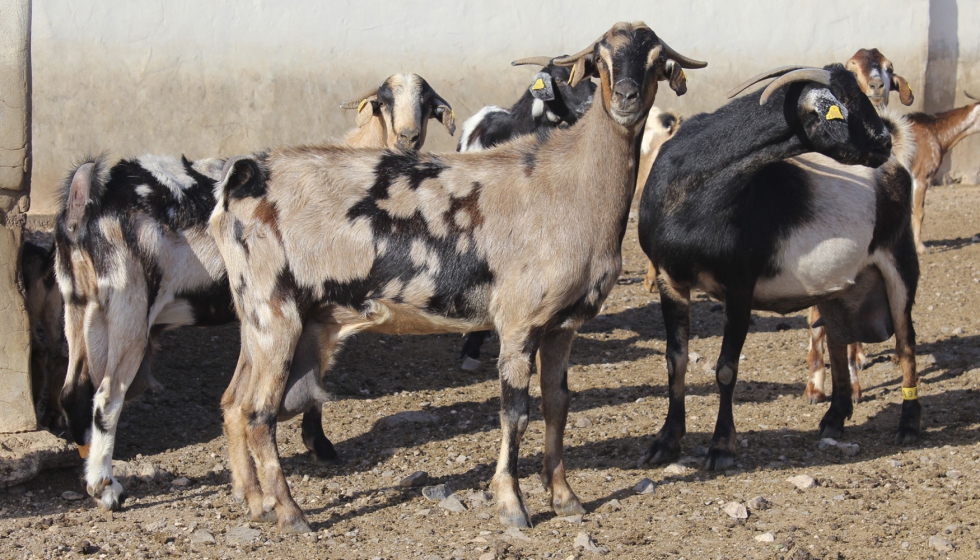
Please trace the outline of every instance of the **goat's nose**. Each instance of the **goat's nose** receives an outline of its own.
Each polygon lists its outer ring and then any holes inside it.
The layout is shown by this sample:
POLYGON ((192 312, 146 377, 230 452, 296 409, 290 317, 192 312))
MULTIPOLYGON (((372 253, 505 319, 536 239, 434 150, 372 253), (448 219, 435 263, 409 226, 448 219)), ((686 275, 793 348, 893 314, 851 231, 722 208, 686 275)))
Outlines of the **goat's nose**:
POLYGON ((869 81, 869 87, 872 92, 879 93, 884 89, 884 83, 882 79, 878 78, 875 78, 869 81))
POLYGON ((616 83, 614 87, 614 94, 622 100, 625 101, 632 101, 638 99, 639 89, 636 83, 631 80, 623 80, 616 83))
POLYGON ((406 129, 398 132, 397 143, 398 147, 405 149, 418 149, 419 133, 419 129, 406 129))

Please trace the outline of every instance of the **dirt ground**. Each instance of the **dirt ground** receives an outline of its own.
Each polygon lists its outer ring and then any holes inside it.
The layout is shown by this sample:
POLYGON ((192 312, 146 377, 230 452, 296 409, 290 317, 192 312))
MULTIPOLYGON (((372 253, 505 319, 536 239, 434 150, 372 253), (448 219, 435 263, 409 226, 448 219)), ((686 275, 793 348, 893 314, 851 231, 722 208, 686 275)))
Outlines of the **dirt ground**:
POLYGON ((920 443, 904 448, 892 444, 902 396, 891 343, 867 345, 871 362, 862 375, 864 395, 840 442, 860 446, 852 457, 838 447, 821 447, 815 429, 828 404, 808 405, 801 397, 807 377, 805 315, 756 314, 744 350, 734 413, 742 444, 736 468, 722 474, 698 468, 714 426, 717 398, 711 367, 721 346, 721 307, 701 295, 695 303, 691 351, 702 356, 689 372, 688 433, 678 466, 636 467, 667 413, 663 329, 658 301, 643 289, 644 260, 632 220, 626 237, 624 274, 599 317, 587 324, 573 347, 569 380, 573 395, 566 439, 569 480, 589 512, 580 523, 554 517, 538 481, 544 425, 536 403, 521 451, 520 473, 535 527, 505 533, 484 493, 494 469, 499 440, 497 380, 491 357, 475 375, 458 369, 459 336, 408 337, 361 335, 349 342, 327 383, 339 400, 324 406, 324 427, 345 461, 341 466, 314 464, 300 440, 299 419, 279 425, 279 448, 292 492, 309 517, 315 534, 282 536, 273 527, 248 523, 232 497, 218 399, 233 371, 238 351, 238 328, 187 329, 165 335, 154 371, 164 388, 125 406, 115 456, 137 470, 154 465, 161 473, 152 481, 124 481, 130 496, 121 512, 107 516, 85 495, 78 468, 47 472, 29 483, 0 492, 0 558, 98 557, 291 558, 588 558, 601 556, 629 558, 875 558, 980 557, 980 390, 980 241, 980 187, 934 187, 928 196, 925 235, 930 252, 921 259, 922 275, 914 314, 924 416, 920 443), (399 488, 400 479, 419 470, 428 472, 429 485, 448 483, 467 509, 453 513, 424 498, 420 488, 399 488), (786 480, 799 474, 814 477, 817 486, 801 491, 786 480), (731 502, 749 506, 747 519, 732 518, 724 509, 731 502), (633 488, 645 477, 656 483, 652 493, 640 494, 633 488), (751 500, 760 496, 770 503, 766 509, 751 500))

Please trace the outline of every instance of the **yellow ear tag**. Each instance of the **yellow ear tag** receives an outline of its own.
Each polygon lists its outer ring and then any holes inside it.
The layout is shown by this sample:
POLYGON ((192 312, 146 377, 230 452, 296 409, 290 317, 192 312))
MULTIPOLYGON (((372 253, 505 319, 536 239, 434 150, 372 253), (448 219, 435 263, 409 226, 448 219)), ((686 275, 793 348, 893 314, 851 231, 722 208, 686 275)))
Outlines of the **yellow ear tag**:
POLYGON ((910 94, 914 93, 913 92, 913 90, 910 84, 907 84, 907 88, 908 88, 910 94))
POLYGON ((357 111, 359 113, 368 101, 367 99, 363 99, 358 106, 357 111))
POLYGON ((538 90, 545 89, 545 84, 543 83, 543 79, 539 78, 533 83, 532 88, 534 90, 538 90))
POLYGON ((917 387, 913 387, 909 388, 902 387, 902 394, 903 400, 917 400, 918 398, 917 391, 917 387))
POLYGON ((826 120, 845 120, 840 109, 837 105, 832 105, 829 109, 826 115, 826 120))
POLYGON ((568 82, 570 86, 574 81, 574 79, 577 63, 575 65, 572 66, 568 82))

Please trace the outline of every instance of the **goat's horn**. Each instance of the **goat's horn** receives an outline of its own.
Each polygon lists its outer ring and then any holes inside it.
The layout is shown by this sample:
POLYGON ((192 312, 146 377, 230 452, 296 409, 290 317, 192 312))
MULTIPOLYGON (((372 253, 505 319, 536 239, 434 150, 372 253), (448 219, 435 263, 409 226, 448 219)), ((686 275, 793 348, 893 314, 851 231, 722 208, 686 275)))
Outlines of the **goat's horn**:
POLYGON ((707 62, 689 58, 678 53, 670 47, 661 38, 660 44, 663 48, 665 54, 667 58, 671 59, 680 64, 681 68, 694 69, 703 68, 707 66, 707 62))
POLYGON ((581 58, 591 54, 594 50, 595 46, 600 40, 596 40, 589 46, 578 53, 572 55, 553 58, 553 63, 560 66, 571 66, 581 58))
POLYGON ((973 95, 966 91, 964 91, 964 95, 968 98, 975 101, 980 101, 980 98, 977 97, 973 95))
POLYGON ((510 63, 514 66, 529 65, 547 66, 552 62, 552 58, 545 56, 537 56, 535 57, 531 57, 519 59, 510 63))
POLYGON ((362 101, 370 97, 377 95, 378 88, 374 88, 368 92, 363 95, 348 101, 346 101, 340 104, 340 107, 346 109, 358 109, 362 101))
POLYGON ((831 84, 831 75, 829 71, 818 68, 804 68, 783 75, 775 80, 766 87, 760 99, 760 105, 764 105, 768 99, 776 90, 785 85, 790 83, 802 81, 813 81, 828 86, 831 84))
POLYGON ((726 97, 732 98, 751 86, 766 79, 781 75, 794 70, 798 70, 807 67, 796 65, 791 65, 774 68, 761 73, 745 81, 728 92, 726 97))

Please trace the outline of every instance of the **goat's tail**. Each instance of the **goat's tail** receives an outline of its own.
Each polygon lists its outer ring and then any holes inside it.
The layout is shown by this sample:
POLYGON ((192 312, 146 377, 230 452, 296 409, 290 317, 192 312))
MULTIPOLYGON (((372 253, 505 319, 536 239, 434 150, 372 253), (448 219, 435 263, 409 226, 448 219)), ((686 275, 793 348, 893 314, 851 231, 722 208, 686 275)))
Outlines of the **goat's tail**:
POLYGON ((56 239, 77 243, 85 230, 90 219, 99 213, 105 189, 104 164, 104 155, 93 158, 88 158, 76 167, 66 180, 62 188, 62 209, 57 219, 56 228, 56 239))

